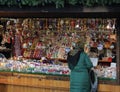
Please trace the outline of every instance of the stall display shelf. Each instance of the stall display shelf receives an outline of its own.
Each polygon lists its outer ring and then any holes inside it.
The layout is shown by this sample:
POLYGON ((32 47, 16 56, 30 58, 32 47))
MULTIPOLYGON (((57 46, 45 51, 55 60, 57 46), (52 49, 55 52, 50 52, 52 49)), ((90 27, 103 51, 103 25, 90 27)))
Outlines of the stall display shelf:
MULTIPOLYGON (((15 60, 17 59, 21 59, 19 62, 18 66, 19 67, 11 67, 14 63, 18 63, 18 62, 13 62, 5 66, 6 70, 10 68, 10 72, 11 71, 17 70, 16 71, 24 73, 24 72, 29 73, 36 73, 35 71, 39 70, 40 69, 35 69, 33 64, 29 63, 26 71, 26 66, 23 66, 27 63, 26 62, 22 63, 22 59, 27 58, 28 59, 40 60, 38 61, 41 62, 46 62, 46 60, 42 60, 44 56, 44 58, 49 59, 49 63, 54 63, 51 61, 60 61, 66 63, 67 56, 68 52, 72 49, 76 41, 79 41, 86 38, 86 42, 85 46, 91 50, 88 53, 91 58, 98 58, 98 63, 100 67, 97 67, 98 73, 101 73, 98 75, 104 76, 105 74, 105 77, 112 78, 116 79, 116 67, 112 68, 110 68, 110 63, 113 62, 117 62, 116 58, 117 56, 116 54, 117 34, 115 26, 116 24, 116 18, 1 18, 1 24, 4 23, 5 27, 4 26, 5 30, 4 34, 5 38, 7 35, 11 38, 13 43, 12 44, 13 48, 12 49, 13 57, 10 57, 15 60), (107 61, 108 65, 105 64, 107 61), (101 62, 101 61, 105 61, 106 62, 101 62), (104 73, 107 71, 107 74, 104 73), (109 71, 106 70, 109 69, 109 71), (115 71, 110 71, 113 70, 115 71)), ((70 72, 66 71, 68 73, 64 72, 65 70, 63 72, 58 74, 67 74, 70 72)), ((49 71, 49 72, 54 71, 54 69, 49 71)), ((7 38, 3 40, 6 42, 7 38)), ((2 62, 1 66, 5 64, 3 63, 2 62)), ((47 67, 49 66, 44 66, 47 67)))

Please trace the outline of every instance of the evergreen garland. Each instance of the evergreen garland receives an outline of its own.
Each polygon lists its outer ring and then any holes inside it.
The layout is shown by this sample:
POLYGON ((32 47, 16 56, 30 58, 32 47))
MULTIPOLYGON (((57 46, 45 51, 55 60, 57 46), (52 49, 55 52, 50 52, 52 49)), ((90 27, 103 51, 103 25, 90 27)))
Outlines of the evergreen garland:
POLYGON ((100 5, 104 6, 107 5, 120 4, 120 0, 0 0, 0 5, 5 6, 10 6, 8 7, 17 6, 21 7, 28 6, 32 7, 35 6, 45 6, 49 4, 53 5, 57 8, 60 8, 65 7, 65 4, 72 5, 78 5, 91 7, 96 5, 100 5))

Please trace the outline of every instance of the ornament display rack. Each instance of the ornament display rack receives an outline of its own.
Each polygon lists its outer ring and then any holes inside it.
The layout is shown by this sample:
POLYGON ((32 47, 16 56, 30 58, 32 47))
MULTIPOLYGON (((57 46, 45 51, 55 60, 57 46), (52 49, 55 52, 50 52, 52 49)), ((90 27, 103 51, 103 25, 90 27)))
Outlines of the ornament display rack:
MULTIPOLYGON (((117 35, 115 26, 116 24, 116 18, 1 18, 1 22, 5 20, 5 29, 7 34, 11 35, 12 42, 14 47, 12 52, 14 57, 10 57, 12 58, 16 60, 16 59, 23 58, 27 59, 40 60, 40 62, 52 62, 58 61, 66 63, 67 54, 75 43, 77 41, 86 40, 85 45, 87 48, 91 48, 88 54, 91 58, 98 58, 98 67, 97 68, 100 73, 99 75, 109 78, 113 78, 116 79, 116 65, 114 68, 110 68, 108 69, 112 72, 108 72, 106 71, 106 67, 110 67, 111 63, 116 63, 116 48, 117 38, 116 40, 117 35), (104 71, 106 72, 104 75, 104 71)), ((23 60, 25 59, 20 59, 23 60)))
MULTIPOLYGON (((25 23, 16 23, 15 25, 19 26, 20 27, 21 25, 21 28, 15 28, 20 31, 18 31, 17 35, 21 35, 22 42, 20 42, 22 47, 20 48, 19 46, 20 51, 23 51, 18 54, 20 54, 27 58, 34 58, 39 59, 43 56, 47 57, 48 58, 55 58, 63 60, 61 59, 66 59, 66 55, 67 55, 65 51, 66 50, 71 48, 73 43, 77 40, 83 39, 80 37, 83 36, 85 37, 87 35, 92 38, 92 43, 86 43, 89 45, 93 45, 90 47, 95 47, 96 49, 99 43, 100 45, 100 43, 105 46, 103 47, 106 48, 110 49, 110 45, 112 50, 112 45, 115 51, 114 45, 116 45, 111 43, 116 43, 116 36, 115 25, 115 21, 114 17, 111 21, 111 19, 101 19, 97 18, 95 19, 91 19, 83 18, 85 19, 75 18, 30 18, 28 19, 20 19, 25 23), (107 26, 109 27, 111 28, 107 28, 107 26), (62 56, 59 54, 63 54, 62 56)), ((18 43, 15 43, 15 47, 16 45, 18 43)), ((19 41, 17 38, 17 42, 19 41)))

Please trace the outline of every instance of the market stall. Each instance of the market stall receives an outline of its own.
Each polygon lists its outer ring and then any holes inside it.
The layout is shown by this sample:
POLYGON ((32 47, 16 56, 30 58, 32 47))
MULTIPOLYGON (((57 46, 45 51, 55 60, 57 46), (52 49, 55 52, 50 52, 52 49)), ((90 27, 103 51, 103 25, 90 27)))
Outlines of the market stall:
POLYGON ((99 91, 114 91, 118 92, 119 88, 118 84, 120 83, 119 78, 120 78, 119 73, 119 55, 120 57, 119 50, 119 28, 118 23, 119 19, 117 15, 113 15, 107 16, 110 14, 106 12, 106 16, 103 16, 103 13, 92 13, 94 14, 86 13, 82 13, 80 14, 76 13, 70 14, 72 13, 65 13, 61 12, 55 13, 49 13, 50 16, 48 17, 48 13, 44 12, 40 13, 36 12, 24 12, 20 13, 12 12, 1 13, 0 24, 4 29, 2 30, 3 36, 1 47, 2 51, 4 51, 3 55, 7 53, 9 57, 0 59, 0 89, 6 92, 14 92, 14 90, 18 90, 21 92, 34 92, 39 90, 49 92, 55 92, 53 91, 62 92, 69 92, 69 77, 70 71, 67 66, 66 57, 67 59, 67 54, 74 44, 74 42, 81 39, 81 37, 86 37, 86 47, 90 48, 88 53, 95 66, 96 72, 98 76, 99 80, 99 91), (5 52, 7 48, 11 53, 5 52))
POLYGON ((110 78, 115 79, 117 78, 116 71, 116 66, 117 60, 116 62, 117 35, 117 31, 115 27, 116 23, 116 18, 103 18, 105 19, 99 18, 16 18, 18 19, 10 18, 1 18, 1 23, 2 25, 2 21, 6 21, 5 30, 2 41, 1 49, 5 49, 9 48, 4 44, 8 43, 9 39, 12 39, 12 57, 8 58, 9 59, 1 58, 1 70, 15 71, 20 72, 36 72, 49 73, 49 72, 53 73, 64 74, 64 73, 69 75, 69 70, 67 66, 67 55, 70 50, 74 46, 75 42, 86 38, 85 47, 90 49, 87 52, 93 64, 96 68, 96 73, 97 73, 99 77, 110 78), (66 70, 67 72, 64 71, 66 70))

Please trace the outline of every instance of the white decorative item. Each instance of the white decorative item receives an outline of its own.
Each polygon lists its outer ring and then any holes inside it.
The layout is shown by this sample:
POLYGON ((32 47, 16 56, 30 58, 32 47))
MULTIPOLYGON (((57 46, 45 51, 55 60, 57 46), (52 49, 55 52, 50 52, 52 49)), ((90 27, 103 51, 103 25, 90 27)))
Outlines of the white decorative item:
POLYGON ((111 62, 110 67, 116 67, 116 63, 112 63, 111 62))
POLYGON ((103 49, 103 45, 101 44, 100 43, 97 47, 98 50, 102 50, 103 49))
POLYGON ((97 66, 98 64, 98 58, 90 58, 91 62, 92 62, 93 66, 97 66))
POLYGON ((114 47, 114 45, 112 45, 111 44, 110 49, 113 49, 114 47))

